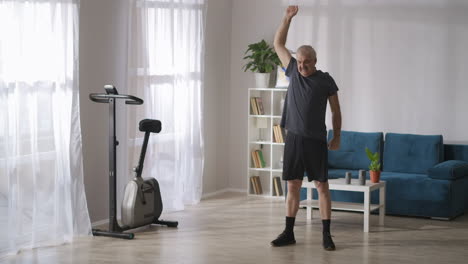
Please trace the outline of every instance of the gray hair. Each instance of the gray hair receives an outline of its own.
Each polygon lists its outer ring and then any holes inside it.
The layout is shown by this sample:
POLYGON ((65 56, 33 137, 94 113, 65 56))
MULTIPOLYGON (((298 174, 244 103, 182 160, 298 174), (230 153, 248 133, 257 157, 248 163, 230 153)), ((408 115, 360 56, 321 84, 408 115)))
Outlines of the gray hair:
POLYGON ((304 55, 302 56, 307 56, 312 58, 314 59, 318 58, 316 56, 316 52, 314 48, 312 46, 308 45, 302 45, 297 49, 297 53, 300 54, 304 55))

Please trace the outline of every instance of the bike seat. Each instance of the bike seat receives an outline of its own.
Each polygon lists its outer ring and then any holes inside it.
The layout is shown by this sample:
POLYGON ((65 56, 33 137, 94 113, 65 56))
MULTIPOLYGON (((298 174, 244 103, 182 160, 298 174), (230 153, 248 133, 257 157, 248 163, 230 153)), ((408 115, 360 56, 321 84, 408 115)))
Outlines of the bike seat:
POLYGON ((147 119, 143 119, 145 120, 141 120, 139 124, 139 130, 142 132, 146 132, 159 133, 161 130, 161 123, 159 120, 147 119))

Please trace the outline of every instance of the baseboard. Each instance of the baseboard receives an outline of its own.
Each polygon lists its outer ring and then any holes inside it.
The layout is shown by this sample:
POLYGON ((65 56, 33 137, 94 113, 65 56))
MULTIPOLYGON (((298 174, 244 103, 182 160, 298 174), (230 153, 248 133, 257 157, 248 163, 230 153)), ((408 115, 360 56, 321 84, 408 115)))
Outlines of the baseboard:
POLYGON ((103 219, 105 220, 101 220, 94 222, 91 224, 93 228, 99 226, 106 224, 107 224, 109 223, 109 219, 103 219))
POLYGON ((246 190, 244 189, 226 188, 217 191, 205 194, 203 194, 201 200, 205 199, 224 193, 229 192, 233 192, 246 193, 246 190))

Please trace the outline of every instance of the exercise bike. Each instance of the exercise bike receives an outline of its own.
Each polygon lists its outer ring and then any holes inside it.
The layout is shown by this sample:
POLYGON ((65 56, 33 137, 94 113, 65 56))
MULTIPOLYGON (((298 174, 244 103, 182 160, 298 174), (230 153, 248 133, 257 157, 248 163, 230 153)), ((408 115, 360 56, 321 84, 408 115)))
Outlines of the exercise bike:
POLYGON ((138 165, 133 170, 135 173, 135 178, 126 185, 121 209, 122 221, 122 226, 118 224, 116 213, 116 178, 117 174, 116 165, 116 150, 119 143, 116 138, 116 100, 120 99, 125 100, 125 104, 135 105, 139 105, 143 104, 143 100, 135 96, 118 94, 117 89, 111 85, 105 85, 106 94, 98 94, 94 93, 89 95, 91 100, 98 103, 109 103, 109 226, 108 230, 92 229, 93 236, 107 236, 126 239, 134 239, 134 233, 129 233, 124 231, 147 225, 154 224, 165 225, 169 227, 178 227, 178 221, 166 221, 158 219, 162 212, 163 206, 158 181, 153 178, 142 178, 143 165, 145 157, 148 142, 151 133, 159 133, 161 130, 161 123, 159 120, 145 119, 140 121, 139 126, 139 130, 145 133, 144 141, 141 151, 138 165))

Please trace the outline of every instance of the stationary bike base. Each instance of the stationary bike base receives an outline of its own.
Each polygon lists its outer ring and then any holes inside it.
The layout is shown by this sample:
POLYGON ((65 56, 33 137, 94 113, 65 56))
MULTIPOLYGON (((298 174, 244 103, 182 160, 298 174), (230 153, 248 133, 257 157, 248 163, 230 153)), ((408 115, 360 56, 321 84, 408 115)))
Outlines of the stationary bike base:
POLYGON ((169 227, 173 227, 174 228, 178 227, 178 221, 171 221, 161 220, 157 220, 153 222, 154 224, 165 225, 169 227))
POLYGON ((92 229, 93 236, 102 236, 118 238, 131 240, 132 239, 134 238, 134 233, 130 233, 114 232, 108 231, 106 230, 92 229))

